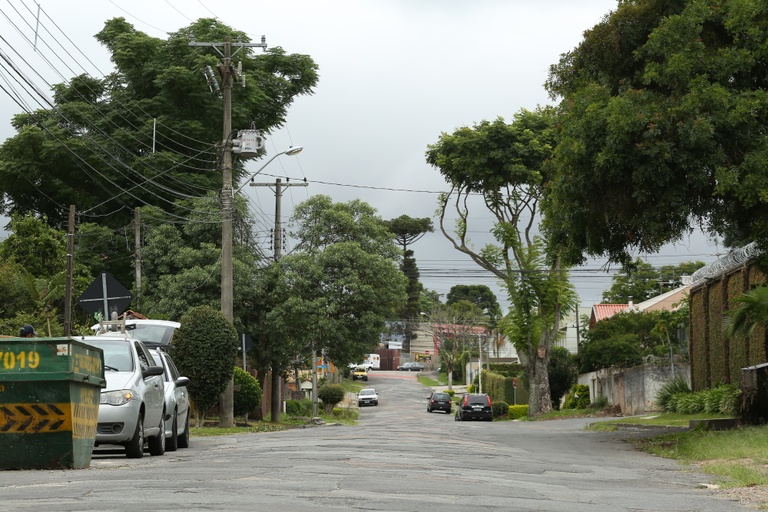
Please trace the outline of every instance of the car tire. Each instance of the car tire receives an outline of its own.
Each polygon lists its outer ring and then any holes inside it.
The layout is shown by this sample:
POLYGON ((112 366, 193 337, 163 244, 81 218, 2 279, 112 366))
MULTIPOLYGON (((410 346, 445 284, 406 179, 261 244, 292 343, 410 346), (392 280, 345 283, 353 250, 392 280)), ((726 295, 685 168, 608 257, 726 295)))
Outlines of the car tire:
POLYGON ((432 409, 429 407, 428 406, 427 411, 428 413, 432 413, 432 409))
POLYGON ((187 413, 184 432, 182 434, 178 439, 178 448, 189 448, 190 433, 190 429, 189 424, 190 416, 189 411, 187 413))
POLYGON ((364 405, 360 402, 358 402, 358 407, 362 408, 361 407, 364 405))
POLYGON ((141 412, 138 418, 134 435, 131 439, 125 446, 125 453, 127 458, 142 458, 143 456, 144 435, 143 424, 143 415, 141 412))
POLYGON ((178 448, 178 442, 179 438, 177 430, 178 430, 177 419, 177 413, 178 412, 174 411, 173 416, 172 428, 172 432, 171 437, 166 439, 166 451, 176 451, 178 448))
POLYGON ((150 454, 154 456, 160 456, 164 454, 166 449, 165 417, 165 411, 163 411, 160 421, 160 431, 157 436, 155 436, 148 438, 148 445, 150 454))

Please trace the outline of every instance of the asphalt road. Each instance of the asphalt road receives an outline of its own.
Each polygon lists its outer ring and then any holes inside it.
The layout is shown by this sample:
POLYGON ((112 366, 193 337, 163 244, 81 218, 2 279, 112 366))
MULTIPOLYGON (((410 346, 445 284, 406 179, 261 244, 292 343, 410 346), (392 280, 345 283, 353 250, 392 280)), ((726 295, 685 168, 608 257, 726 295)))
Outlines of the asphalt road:
POLYGON ((606 511, 742 511, 747 509, 698 485, 710 478, 675 462, 638 452, 622 439, 628 434, 584 432, 584 419, 537 422, 455 422, 452 415, 425 412, 428 390, 420 385, 413 373, 372 371, 367 384, 380 392, 380 406, 363 408, 359 426, 322 426, 271 433, 192 438, 191 447, 157 457, 147 455, 142 459, 127 459, 120 453, 96 451, 89 469, 75 470, 0 471, 0 511, 9 511, 334 511, 367 510, 429 512, 466 510, 599 512, 606 511))

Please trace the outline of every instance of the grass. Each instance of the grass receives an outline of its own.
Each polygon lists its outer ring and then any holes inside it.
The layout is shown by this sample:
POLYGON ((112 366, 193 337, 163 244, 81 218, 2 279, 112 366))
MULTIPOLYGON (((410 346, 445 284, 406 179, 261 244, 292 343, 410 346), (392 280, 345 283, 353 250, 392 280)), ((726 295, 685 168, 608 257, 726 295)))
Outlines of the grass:
POLYGON ((691 415, 671 413, 660 413, 641 416, 602 421, 589 426, 589 430, 596 430, 611 431, 616 430, 617 425, 628 424, 654 426, 687 427, 691 420, 712 419, 726 419, 732 417, 721 414, 697 414, 691 415))
POLYGON ((631 440, 637 448, 658 456, 675 459, 688 464, 696 464, 703 471, 718 477, 717 483, 725 488, 761 486, 768 485, 768 427, 745 427, 722 431, 709 431, 701 429, 661 435, 649 438, 631 440))

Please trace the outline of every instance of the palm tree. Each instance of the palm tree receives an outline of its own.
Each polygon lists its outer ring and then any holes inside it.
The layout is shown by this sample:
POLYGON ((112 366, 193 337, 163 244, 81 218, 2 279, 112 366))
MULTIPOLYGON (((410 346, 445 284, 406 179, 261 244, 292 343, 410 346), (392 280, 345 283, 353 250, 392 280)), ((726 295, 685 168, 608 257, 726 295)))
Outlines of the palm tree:
POLYGON ((726 313, 723 326, 724 330, 724 334, 727 338, 738 337, 749 337, 757 327, 768 327, 768 286, 759 286, 755 288, 735 299, 736 307, 726 313))

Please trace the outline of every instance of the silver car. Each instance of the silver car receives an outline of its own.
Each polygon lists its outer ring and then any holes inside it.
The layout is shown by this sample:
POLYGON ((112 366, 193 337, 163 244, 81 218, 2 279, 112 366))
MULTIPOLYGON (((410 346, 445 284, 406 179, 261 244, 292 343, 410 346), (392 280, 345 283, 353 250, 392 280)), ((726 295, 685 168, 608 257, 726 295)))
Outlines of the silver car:
POLYGON ((164 383, 163 379, 164 369, 154 359, 150 352, 142 342, 123 336, 82 336, 81 341, 103 349, 106 386, 101 392, 95 446, 114 444, 124 446, 126 456, 130 458, 142 458, 146 441, 151 455, 163 455, 166 443, 164 383))
POLYGON ((156 361, 161 362, 164 369, 166 419, 165 423, 166 439, 166 451, 174 451, 178 448, 188 448, 190 433, 189 428, 190 404, 188 391, 186 386, 190 383, 189 378, 180 375, 170 355, 161 349, 149 349, 156 361))

